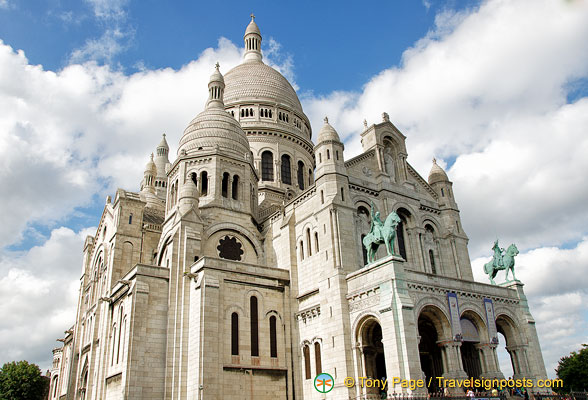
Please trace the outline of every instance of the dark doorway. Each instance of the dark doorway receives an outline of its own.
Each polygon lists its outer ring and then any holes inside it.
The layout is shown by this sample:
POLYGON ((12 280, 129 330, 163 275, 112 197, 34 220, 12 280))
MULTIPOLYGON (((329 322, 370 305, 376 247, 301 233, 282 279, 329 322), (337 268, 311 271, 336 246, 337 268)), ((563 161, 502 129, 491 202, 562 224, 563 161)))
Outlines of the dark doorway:
MULTIPOLYGON (((384 348, 382 341, 382 329, 380 324, 376 320, 372 320, 367 322, 362 330, 362 339, 364 359, 366 374, 368 377, 380 380, 386 380, 387 378, 386 366, 384 348)), ((373 387, 371 388, 366 388, 366 394, 374 394, 381 395, 382 393, 386 393, 386 388, 373 387)))
POLYGON ((437 385, 438 380, 435 378, 443 376, 443 366, 441 350, 437 343, 438 339, 438 333, 432 321, 425 316, 420 316, 418 322, 418 330, 420 338, 419 348, 421 367, 426 377, 426 381, 432 383, 428 388, 430 393, 436 392, 440 389, 437 385))

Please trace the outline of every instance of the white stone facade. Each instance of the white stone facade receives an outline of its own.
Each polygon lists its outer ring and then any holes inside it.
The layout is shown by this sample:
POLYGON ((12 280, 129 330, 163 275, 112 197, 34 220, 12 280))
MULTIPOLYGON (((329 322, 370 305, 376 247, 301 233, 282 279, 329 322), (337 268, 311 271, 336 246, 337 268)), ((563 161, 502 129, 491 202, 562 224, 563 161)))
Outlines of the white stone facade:
MULTIPOLYGON (((497 330, 506 337, 516 377, 547 378, 534 323, 520 282, 497 286, 474 282, 467 248, 468 238, 462 228, 458 208, 448 176, 435 162, 427 182, 408 164, 405 138, 384 113, 382 122, 365 127, 361 135, 364 153, 345 161, 342 141, 327 120, 314 141, 309 121, 290 83, 262 61, 260 30, 252 19, 245 33, 246 54, 243 64, 222 75, 217 67, 209 82, 209 100, 204 111, 191 122, 180 139, 177 158, 170 164, 165 135, 146 167, 139 194, 119 189, 113 201, 108 197, 96 235, 86 239, 76 320, 55 351, 49 399, 345 399, 380 393, 377 389, 344 386, 344 377, 423 379, 438 376, 463 379, 469 376, 502 377, 496 354, 497 330), (387 256, 382 245, 374 263, 366 265, 361 239, 370 230, 370 204, 385 216, 395 210, 402 219, 394 245, 396 256, 387 256), (314 378, 321 370, 334 376, 334 389, 325 395, 314 390, 314 378)), ((388 386, 387 394, 412 392, 405 388, 388 386)))

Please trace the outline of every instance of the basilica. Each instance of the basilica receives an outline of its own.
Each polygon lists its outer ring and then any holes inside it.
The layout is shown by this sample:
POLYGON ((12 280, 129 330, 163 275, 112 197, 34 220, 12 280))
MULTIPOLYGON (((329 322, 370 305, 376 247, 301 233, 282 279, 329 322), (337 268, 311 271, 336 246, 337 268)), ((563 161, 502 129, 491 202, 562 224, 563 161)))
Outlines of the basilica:
POLYGON ((448 175, 435 161, 426 180, 408 162, 404 136, 384 112, 380 122, 364 125, 361 135, 362 154, 347 160, 344 156, 344 144, 327 118, 314 132, 293 87, 280 73, 263 62, 260 30, 253 17, 244 34, 245 51, 243 62, 223 75, 217 63, 208 83, 208 102, 181 134, 164 135, 145 166, 139 193, 118 188, 113 198, 108 195, 96 233, 85 240, 75 323, 65 331, 60 347, 54 349, 49 399, 364 399, 396 394, 424 394, 439 390, 439 379, 505 378, 498 361, 496 347, 505 339, 515 378, 545 379, 546 373, 534 322, 520 281, 494 285, 474 281, 458 205, 448 175), (373 231, 375 210, 384 221, 389 214, 398 216, 393 228, 381 226, 394 236, 389 253, 384 245, 370 255, 361 242, 373 231), (389 379, 385 388, 360 385, 361 377, 389 379), (393 378, 425 381, 425 388, 412 388, 393 383, 393 378), (177 155, 170 160, 168 141, 179 140, 177 155), (333 378, 318 387, 315 378, 324 372, 333 378))

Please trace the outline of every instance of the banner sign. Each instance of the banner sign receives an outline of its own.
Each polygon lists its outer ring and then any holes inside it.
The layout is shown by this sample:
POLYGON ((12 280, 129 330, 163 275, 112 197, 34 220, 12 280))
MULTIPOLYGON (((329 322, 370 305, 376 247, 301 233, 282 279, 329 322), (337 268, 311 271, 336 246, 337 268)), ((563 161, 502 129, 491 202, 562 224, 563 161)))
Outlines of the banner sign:
POLYGON ((459 341, 462 339, 462 332, 460 320, 460 316, 457 295, 454 293, 448 293, 447 295, 450 314, 450 318, 451 322, 453 338, 459 341))
POLYGON ((498 344, 498 338, 493 305, 492 299, 484 298, 484 306, 486 314, 488 331, 490 342, 494 344, 498 344))

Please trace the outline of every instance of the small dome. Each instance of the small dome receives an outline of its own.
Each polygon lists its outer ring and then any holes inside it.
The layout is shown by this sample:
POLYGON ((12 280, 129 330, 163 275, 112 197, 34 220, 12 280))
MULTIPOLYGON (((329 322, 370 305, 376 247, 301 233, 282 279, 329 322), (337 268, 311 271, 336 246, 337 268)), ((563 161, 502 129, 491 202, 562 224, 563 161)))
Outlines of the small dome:
POLYGON ((224 88, 224 79, 221 73, 220 72, 220 66, 218 62, 217 62, 215 66, 215 70, 211 76, 210 77, 209 82, 209 86, 210 86, 214 83, 220 83, 224 88))
POLYGON ((146 165, 145 164, 145 168, 144 172, 146 173, 148 172, 155 176, 157 175, 157 169, 155 164, 153 160, 153 153, 151 153, 150 159, 146 165))
POLYGON ((260 30, 258 26, 254 21, 255 17, 252 13, 251 15, 251 19, 252 18, 249 24, 246 29, 244 36, 246 36, 249 34, 256 34, 260 36, 261 36, 260 30))
POLYGON ((449 181, 448 177, 446 173, 437 163, 435 157, 433 160, 433 165, 429 174, 428 181, 429 184, 431 184, 439 182, 447 182, 449 181))
POLYGON ((187 153, 196 151, 220 148, 231 151, 244 156, 250 153, 250 147, 246 135, 238 121, 230 114, 224 110, 223 95, 224 89, 224 80, 222 75, 219 70, 219 65, 217 62, 215 71, 211 76, 208 86, 209 90, 209 97, 205 109, 193 119, 185 130, 179 144, 178 155, 184 151, 187 153))
POLYGON ((336 141, 340 142, 340 139, 338 134, 334 128, 329 124, 328 119, 326 116, 324 119, 325 123, 321 129, 318 135, 317 142, 317 144, 322 142, 325 141, 336 141))

